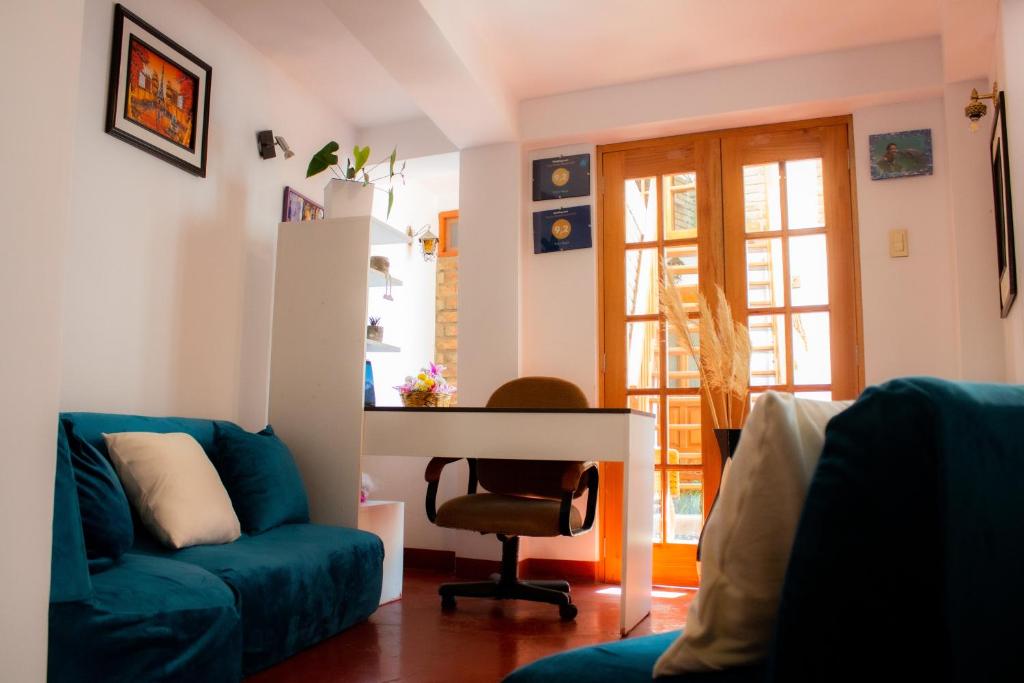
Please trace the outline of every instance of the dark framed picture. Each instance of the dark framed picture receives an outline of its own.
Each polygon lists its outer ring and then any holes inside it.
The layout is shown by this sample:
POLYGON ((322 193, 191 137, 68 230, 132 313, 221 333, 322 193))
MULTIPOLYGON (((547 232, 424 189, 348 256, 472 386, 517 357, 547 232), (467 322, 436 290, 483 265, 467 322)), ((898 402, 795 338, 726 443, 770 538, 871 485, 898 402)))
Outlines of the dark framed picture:
POLYGON ((1009 164, 1004 92, 1000 92, 995 103, 995 118, 990 144, 998 257, 999 290, 1001 317, 1006 318, 1017 295, 1017 279, 1009 164))
POLYGON ((534 254, 538 254, 592 248, 591 211, 590 205, 579 206, 533 213, 534 254))
POLYGON ((931 129, 920 129, 907 131, 869 135, 869 149, 871 176, 872 180, 879 180, 933 174, 933 157, 931 129))
POLYGON ((586 196, 590 195, 590 153, 533 160, 532 200, 537 201, 586 196))
POLYGON ((324 208, 286 185, 284 192, 282 215, 282 222, 297 222, 324 219, 324 208))
POLYGON ((106 132, 202 178, 206 176, 207 158, 207 140, 212 71, 209 65, 118 3, 115 8, 106 123, 106 132))

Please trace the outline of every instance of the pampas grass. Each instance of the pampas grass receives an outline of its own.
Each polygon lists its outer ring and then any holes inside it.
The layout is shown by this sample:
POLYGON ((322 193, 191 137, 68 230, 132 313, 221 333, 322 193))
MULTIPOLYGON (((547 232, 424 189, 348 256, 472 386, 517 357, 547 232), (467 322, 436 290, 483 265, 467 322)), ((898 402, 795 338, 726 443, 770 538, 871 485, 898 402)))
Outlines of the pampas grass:
POLYGON ((662 270, 663 276, 659 285, 661 309, 669 324, 680 339, 683 347, 698 369, 701 388, 710 409, 712 423, 715 428, 737 428, 742 426, 748 406, 749 380, 751 345, 747 327, 736 320, 723 290, 716 284, 716 305, 714 311, 703 293, 698 293, 699 333, 699 344, 694 345, 689 328, 690 318, 679 290, 670 282, 666 263, 662 270))

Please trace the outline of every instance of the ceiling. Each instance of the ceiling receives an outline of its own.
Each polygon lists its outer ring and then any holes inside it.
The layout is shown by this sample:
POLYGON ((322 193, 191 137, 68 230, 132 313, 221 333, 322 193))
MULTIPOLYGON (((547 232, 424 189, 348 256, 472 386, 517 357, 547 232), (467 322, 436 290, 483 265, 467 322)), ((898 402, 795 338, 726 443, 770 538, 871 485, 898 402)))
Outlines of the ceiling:
POLYGON ((421 0, 444 34, 475 45, 475 50, 486 51, 506 86, 517 99, 529 99, 559 93, 712 68, 903 40, 940 33, 938 0, 518 0, 512 3, 486 0, 421 0))
POLYGON ((472 89, 478 86, 489 101, 514 111, 516 102, 548 95, 725 66, 904 40, 941 33, 940 4, 964 0, 484 0, 219 0, 199 0, 290 75, 316 93, 357 129, 427 116, 436 121, 453 142, 463 147, 454 126, 444 126, 437 118, 446 97, 466 115, 467 104, 479 101, 472 89))
POLYGON ((349 123, 357 128, 415 118, 422 115, 415 102, 347 29, 321 0, 198 0, 294 79, 319 96, 349 123))

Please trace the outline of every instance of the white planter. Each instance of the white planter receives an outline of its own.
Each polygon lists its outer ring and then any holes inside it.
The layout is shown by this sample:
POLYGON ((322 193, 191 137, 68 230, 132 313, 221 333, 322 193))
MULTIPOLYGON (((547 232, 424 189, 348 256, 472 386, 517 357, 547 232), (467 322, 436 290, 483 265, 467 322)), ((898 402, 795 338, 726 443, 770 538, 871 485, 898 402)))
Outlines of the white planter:
POLYGON ((364 185, 360 182, 332 179, 325 188, 324 206, 326 219, 343 218, 359 216, 367 216, 371 214, 375 189, 373 185, 364 185))

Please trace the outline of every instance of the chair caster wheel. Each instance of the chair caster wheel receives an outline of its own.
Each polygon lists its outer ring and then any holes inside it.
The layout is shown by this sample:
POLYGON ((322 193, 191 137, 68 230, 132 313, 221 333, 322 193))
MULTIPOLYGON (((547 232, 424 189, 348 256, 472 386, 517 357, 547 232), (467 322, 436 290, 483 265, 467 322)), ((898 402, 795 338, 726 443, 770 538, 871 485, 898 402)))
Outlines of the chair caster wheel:
POLYGON ((451 611, 455 610, 456 606, 456 601, 455 597, 451 596, 442 596, 441 601, 441 606, 443 611, 451 611))
POLYGON ((575 619, 578 613, 578 608, 572 604, 567 605, 560 605, 559 610, 560 616, 563 621, 571 621, 575 619))

